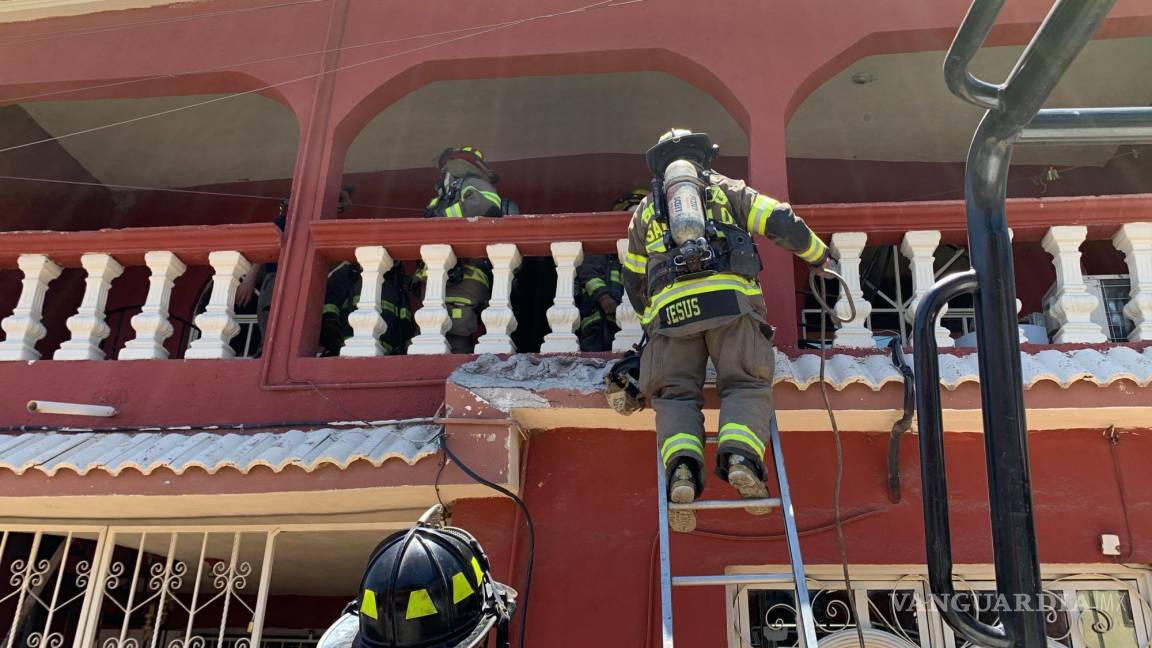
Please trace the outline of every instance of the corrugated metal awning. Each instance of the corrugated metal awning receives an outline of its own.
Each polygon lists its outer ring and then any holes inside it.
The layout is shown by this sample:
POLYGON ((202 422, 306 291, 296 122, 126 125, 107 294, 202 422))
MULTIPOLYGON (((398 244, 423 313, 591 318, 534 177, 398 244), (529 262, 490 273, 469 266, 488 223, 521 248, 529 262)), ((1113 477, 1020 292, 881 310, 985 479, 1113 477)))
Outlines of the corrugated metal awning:
POLYGON ((329 464, 342 469, 359 460, 378 467, 390 459, 400 459, 410 465, 438 451, 438 439, 443 427, 428 420, 373 424, 368 427, 331 427, 309 430, 267 431, 250 433, 158 431, 125 432, 39 431, 0 437, 0 468, 19 474, 35 470, 51 476, 62 470, 70 470, 82 476, 97 470, 116 476, 129 468, 147 475, 161 468, 180 474, 192 468, 200 468, 212 475, 228 467, 245 474, 257 466, 264 466, 278 473, 292 466, 311 472, 329 464))

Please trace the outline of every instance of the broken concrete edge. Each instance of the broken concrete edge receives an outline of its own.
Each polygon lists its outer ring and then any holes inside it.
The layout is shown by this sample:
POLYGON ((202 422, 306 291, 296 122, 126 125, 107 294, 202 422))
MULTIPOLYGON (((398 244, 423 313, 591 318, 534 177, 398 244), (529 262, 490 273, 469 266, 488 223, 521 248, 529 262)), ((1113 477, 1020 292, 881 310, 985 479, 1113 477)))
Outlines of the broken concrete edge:
MULTIPOLYGON (((567 408, 606 409, 603 379, 611 364, 609 359, 576 355, 515 354, 503 358, 488 354, 460 366, 447 378, 448 404, 455 417, 489 418, 520 409, 567 408)), ((1152 348, 1147 344, 1110 346, 1082 345, 1066 350, 1047 348, 1021 353, 1024 386, 1027 390, 1039 383, 1050 382, 1065 389, 1082 382, 1104 388, 1122 381, 1141 387, 1152 385, 1152 348)), ((883 349, 870 353, 835 353, 827 357, 824 374, 827 384, 839 393, 853 386, 863 386, 878 394, 889 384, 901 385, 904 378, 883 349)), ((820 386, 820 356, 813 352, 790 355, 777 349, 774 385, 789 384, 801 391, 820 386)), ((941 353, 939 370, 941 387, 953 392, 964 384, 979 384, 978 355, 941 353)), ((708 382, 714 382, 714 374, 709 367, 708 382)), ((906 354, 906 361, 912 362, 911 354, 906 354)))

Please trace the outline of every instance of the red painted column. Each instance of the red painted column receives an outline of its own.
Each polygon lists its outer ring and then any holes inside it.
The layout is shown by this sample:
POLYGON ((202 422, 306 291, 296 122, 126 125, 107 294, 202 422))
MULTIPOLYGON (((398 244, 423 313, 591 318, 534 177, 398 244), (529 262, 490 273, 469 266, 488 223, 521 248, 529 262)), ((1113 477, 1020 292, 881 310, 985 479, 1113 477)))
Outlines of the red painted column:
MULTIPOLYGON (((309 317, 309 313, 319 313, 322 305, 325 269, 318 260, 310 235, 311 222, 335 211, 341 168, 333 169, 332 98, 336 74, 318 75, 310 96, 311 106, 302 122, 301 143, 293 178, 293 195, 289 209, 285 240, 269 324, 271 345, 265 359, 263 382, 265 387, 291 383, 291 367, 295 358, 312 353, 318 340, 319 317, 309 317)), ((329 18, 325 50, 329 53, 320 59, 317 72, 335 70, 339 61, 339 48, 343 41, 349 0, 334 0, 329 18)))
MULTIPOLYGON (((747 103, 758 108, 751 116, 751 127, 749 135, 749 185, 758 191, 780 200, 788 200, 788 184, 786 164, 785 129, 786 123, 785 108, 782 95, 779 102, 766 104, 762 101, 747 103)), ((768 320, 776 329, 776 345, 796 345, 798 334, 799 310, 797 306, 793 259, 790 253, 777 246, 761 241, 759 248, 764 268, 760 276, 765 300, 768 306, 768 320)))

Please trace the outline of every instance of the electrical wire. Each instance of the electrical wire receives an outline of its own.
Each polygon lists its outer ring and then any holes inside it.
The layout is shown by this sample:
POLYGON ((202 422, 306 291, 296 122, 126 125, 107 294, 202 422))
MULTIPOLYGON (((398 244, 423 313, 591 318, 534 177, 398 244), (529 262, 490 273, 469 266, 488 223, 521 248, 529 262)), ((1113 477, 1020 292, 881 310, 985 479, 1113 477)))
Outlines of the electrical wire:
POLYGON ((456 463, 466 475, 478 483, 498 492, 514 501, 524 517, 528 532, 528 557, 525 570, 523 603, 519 606, 518 637, 518 645, 522 648, 526 645, 526 622, 528 614, 530 595, 535 554, 535 528, 529 510, 521 498, 514 493, 500 485, 488 480, 477 473, 455 455, 448 446, 449 435, 443 434, 440 438, 440 445, 448 459, 456 463))
MULTIPOLYGON (((834 490, 834 518, 837 541, 849 607, 854 619, 859 648, 866 648, 860 616, 858 611, 848 565, 848 559, 841 510, 841 501, 843 477, 843 446, 840 432, 827 390, 826 375, 827 354, 826 333, 827 317, 821 316, 821 325, 819 379, 820 390, 833 433, 836 456, 836 476, 834 490)), ((856 311, 852 296, 842 277, 831 271, 823 269, 810 274, 810 284, 819 276, 820 288, 818 302, 826 309, 826 276, 832 276, 840 281, 842 294, 850 307, 851 317, 844 319, 839 319, 834 310, 829 310, 827 314, 844 324, 856 318, 856 311)))
POLYGON ((1123 561, 1129 561, 1134 551, 1134 539, 1129 514, 1128 500, 1122 472, 1120 466, 1117 448, 1119 444, 1119 437, 1115 425, 1111 425, 1106 433, 1110 448, 1110 453, 1114 476, 1118 490, 1125 527, 1126 539, 1123 561))
POLYGON ((431 32, 401 37, 317 50, 313 50, 278 56, 261 58, 175 72, 65 89, 3 99, 4 103, 19 103, 28 100, 127 85, 226 70, 260 64, 265 64, 309 56, 343 52, 358 49, 459 33, 506 25, 515 21, 503 21, 503 22, 435 32, 431 32))
MULTIPOLYGON (((1103 165, 1081 165, 1065 167, 1054 169, 1059 175, 1088 168, 1098 168, 1102 169, 1108 164, 1115 160, 1127 157, 1139 158, 1140 154, 1138 150, 1134 148, 1127 152, 1116 154, 1105 161, 1103 165)), ((909 202, 938 199, 957 194, 962 197, 966 189, 960 188, 911 197, 903 200, 909 202)), ((1021 176, 1008 180, 1009 184, 1028 180, 1036 184, 1042 183, 1042 176, 1021 176)))
MULTIPOLYGON (((225 197, 260 200, 280 201, 284 197, 254 194, 235 193, 203 190, 114 184, 47 178, 39 178, 19 176, 0 175, 0 180, 35 182, 70 185, 100 187, 111 189, 158 192, 225 197)), ((371 209, 405 211, 423 211, 422 207, 418 208, 393 205, 383 205, 360 203, 346 203, 351 206, 371 209)))
POLYGON ((135 123, 266 91, 335 73, 369 65, 386 60, 472 38, 504 29, 529 23, 604 8, 647 1, 645 0, 627 0, 623 2, 614 2, 614 0, 599 0, 601 1, 567 10, 534 16, 504 23, 497 26, 448 39, 431 43, 354 63, 234 93, 219 96, 185 105, 50 137, 1 148, 0 153, 4 153, 135 123))
POLYGON ((199 190, 128 185, 46 178, 38 178, 18 176, 0 175, 0 180, 15 181, 40 182, 54 184, 101 187, 109 189, 116 189, 140 191, 148 191, 228 197, 263 200, 281 200, 282 196, 272 196, 199 190))

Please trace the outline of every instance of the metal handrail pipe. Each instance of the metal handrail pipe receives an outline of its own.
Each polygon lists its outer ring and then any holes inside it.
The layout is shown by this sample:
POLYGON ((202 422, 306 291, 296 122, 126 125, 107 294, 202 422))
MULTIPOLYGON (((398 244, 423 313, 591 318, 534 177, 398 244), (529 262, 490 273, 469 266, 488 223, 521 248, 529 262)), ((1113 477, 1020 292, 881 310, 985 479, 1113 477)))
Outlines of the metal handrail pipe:
POLYGON ((1147 143, 1152 142, 1152 107, 1121 107, 1117 108, 1089 108, 1047 109, 1041 110, 1027 127, 1020 133, 1019 144, 1104 144, 1109 145, 1147 143))

